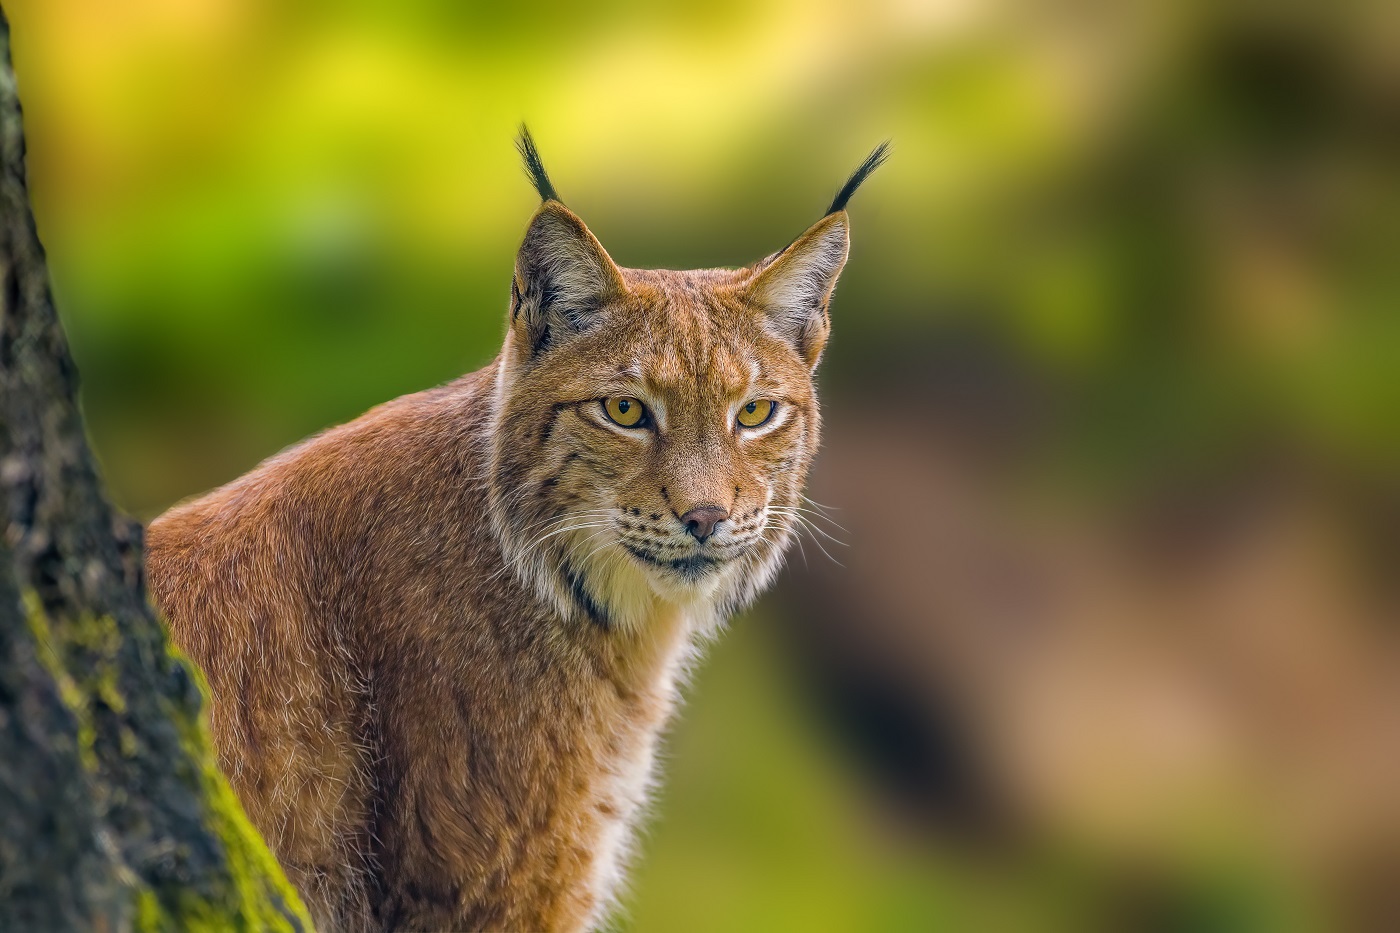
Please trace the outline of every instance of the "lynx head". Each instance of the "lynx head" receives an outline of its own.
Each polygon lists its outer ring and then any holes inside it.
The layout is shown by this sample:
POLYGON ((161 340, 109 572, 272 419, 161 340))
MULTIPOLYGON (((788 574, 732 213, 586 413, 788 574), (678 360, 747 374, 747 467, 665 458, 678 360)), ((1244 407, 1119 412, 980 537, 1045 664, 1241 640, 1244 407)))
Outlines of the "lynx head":
POLYGON ((619 268, 581 220, 561 203, 545 172, 528 133, 522 130, 520 150, 543 203, 526 230, 511 285, 509 326, 498 369, 491 489, 493 524, 517 573, 568 616, 608 628, 641 625, 663 602, 723 617, 750 601, 772 579, 793 536, 806 471, 818 446, 820 417, 812 378, 829 334, 828 305, 848 251, 847 199, 887 155, 887 145, 878 146, 841 189, 826 215, 787 247, 745 268, 674 271, 619 268))

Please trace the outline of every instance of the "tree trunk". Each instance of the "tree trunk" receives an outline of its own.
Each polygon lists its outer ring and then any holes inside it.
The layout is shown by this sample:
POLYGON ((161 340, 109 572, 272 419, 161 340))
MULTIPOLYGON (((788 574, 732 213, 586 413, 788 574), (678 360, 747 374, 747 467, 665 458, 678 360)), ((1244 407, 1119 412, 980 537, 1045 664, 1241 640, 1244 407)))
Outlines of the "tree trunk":
POLYGON ((53 306, 43 251, 37 238, 26 186, 21 114, 9 52, 9 25, 0 11, 0 484, 5 508, 0 546, 0 930, 265 929, 310 930, 306 913, 218 771, 200 717, 201 694, 197 674, 175 654, 144 592, 140 525, 115 513, 105 498, 77 404, 77 374, 53 306))

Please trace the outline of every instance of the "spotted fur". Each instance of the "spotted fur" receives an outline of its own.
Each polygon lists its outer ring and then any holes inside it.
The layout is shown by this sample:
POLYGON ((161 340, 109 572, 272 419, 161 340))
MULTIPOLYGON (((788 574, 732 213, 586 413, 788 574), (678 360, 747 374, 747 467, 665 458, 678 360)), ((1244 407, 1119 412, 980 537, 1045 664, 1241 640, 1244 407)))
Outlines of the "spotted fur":
POLYGON ((211 732, 235 790, 325 930, 492 929, 578 930, 597 926, 615 899, 652 778, 657 743, 698 642, 766 587, 780 567, 821 425, 812 376, 829 331, 827 307, 847 250, 847 214, 831 213, 777 256, 738 270, 665 271, 620 269, 579 219, 553 196, 532 219, 517 259, 505 345, 493 363, 450 384, 394 400, 270 459, 239 480, 163 514, 149 529, 148 569, 153 591, 181 647, 202 667, 211 690, 211 732), (650 428, 627 430, 606 420, 599 399, 622 394, 643 400, 655 420, 650 428), (739 430, 737 407, 756 397, 777 399, 779 409, 761 429, 739 430), (701 542, 681 518, 699 505, 727 514, 701 542))

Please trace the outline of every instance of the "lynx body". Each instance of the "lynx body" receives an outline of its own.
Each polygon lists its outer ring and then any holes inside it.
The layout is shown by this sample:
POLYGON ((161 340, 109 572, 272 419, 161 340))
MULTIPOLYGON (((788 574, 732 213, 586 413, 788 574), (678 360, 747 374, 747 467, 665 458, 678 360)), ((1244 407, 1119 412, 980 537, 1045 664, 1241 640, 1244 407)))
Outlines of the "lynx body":
POLYGON ((697 642, 768 585, 794 532, 802 485, 820 433, 812 374, 827 339, 829 299, 848 251, 845 199, 883 157, 883 146, 852 177, 825 217, 782 252, 744 269, 677 272, 621 269, 555 194, 526 135, 521 147, 544 203, 529 225, 512 280, 509 327, 502 351, 491 364, 448 385, 400 398, 279 454, 227 486, 166 512, 150 527, 147 564, 151 587, 177 641, 207 676, 213 737, 233 787, 324 930, 576 930, 596 926, 611 905, 652 777, 656 745, 697 642))

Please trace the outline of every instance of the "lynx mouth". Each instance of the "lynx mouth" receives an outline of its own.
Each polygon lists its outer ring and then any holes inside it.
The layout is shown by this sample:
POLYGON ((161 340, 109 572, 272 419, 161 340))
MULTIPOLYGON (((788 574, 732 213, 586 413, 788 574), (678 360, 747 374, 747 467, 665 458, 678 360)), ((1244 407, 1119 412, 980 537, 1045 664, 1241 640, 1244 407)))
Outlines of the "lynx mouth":
POLYGON ((644 564, 675 573, 690 579, 698 578, 716 570, 728 563, 728 559, 720 556, 701 553, 696 553, 677 558, 664 558, 624 541, 623 546, 631 555, 644 564))

